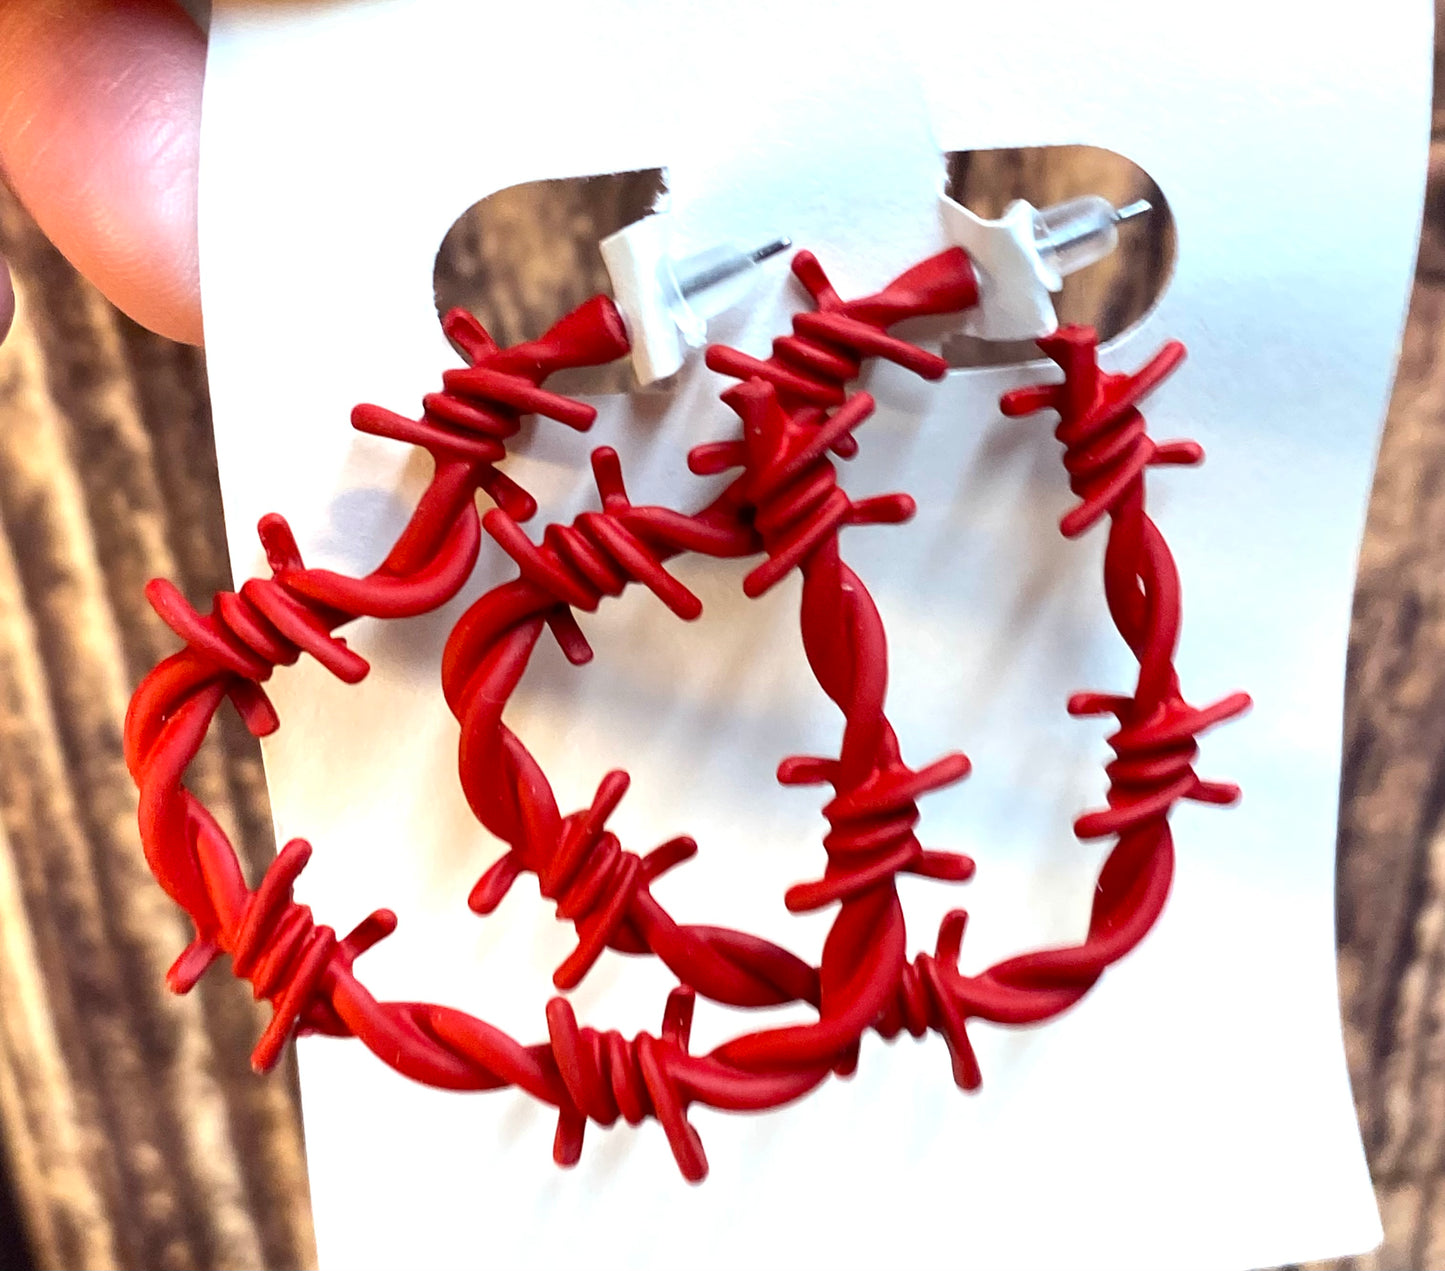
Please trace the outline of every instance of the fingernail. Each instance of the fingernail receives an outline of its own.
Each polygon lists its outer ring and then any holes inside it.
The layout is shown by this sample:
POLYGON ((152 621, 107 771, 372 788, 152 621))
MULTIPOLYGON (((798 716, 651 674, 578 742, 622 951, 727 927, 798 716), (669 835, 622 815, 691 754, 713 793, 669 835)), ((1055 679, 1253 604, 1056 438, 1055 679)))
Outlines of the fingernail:
POLYGON ((8 268, 2 258, 0 258, 0 342, 3 342, 10 329, 15 309, 15 297, 8 268))

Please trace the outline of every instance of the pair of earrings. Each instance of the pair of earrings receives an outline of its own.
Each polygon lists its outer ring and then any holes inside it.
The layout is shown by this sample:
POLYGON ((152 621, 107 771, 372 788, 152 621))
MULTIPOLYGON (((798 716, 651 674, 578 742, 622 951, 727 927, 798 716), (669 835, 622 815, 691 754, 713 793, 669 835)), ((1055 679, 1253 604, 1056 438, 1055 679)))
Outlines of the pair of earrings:
MULTIPOLYGON (((1243 693, 1199 709, 1184 701, 1172 662, 1180 624, 1179 580, 1168 547, 1144 507, 1147 468, 1202 459, 1193 442, 1154 443, 1138 407, 1184 354, 1172 343, 1132 376, 1100 370, 1092 331, 1071 327, 1040 339, 1064 379, 1006 393, 1004 414, 1056 410, 1066 476, 1079 502, 1060 527, 1071 538, 1107 520, 1104 587, 1111 617, 1141 666, 1132 692, 1076 694, 1070 713, 1115 716, 1107 806, 1077 819, 1078 836, 1115 840, 1100 872, 1087 937, 1077 945, 1025 953, 970 975, 958 967, 966 914, 956 909, 941 923, 932 952, 909 957, 896 879, 902 873, 961 883, 975 872, 968 856, 924 848, 915 834, 920 796, 966 777, 970 761, 957 752, 911 768, 883 709, 888 657, 881 616, 841 550, 843 528, 907 520, 914 503, 905 493, 853 500, 836 483, 835 459, 851 456, 874 401, 850 386, 875 357, 936 380, 948 369, 939 355, 894 336, 890 328, 913 317, 976 313, 999 281, 958 245, 912 267, 876 295, 843 301, 812 254, 797 252, 791 270, 811 301, 765 359, 714 345, 706 366, 736 382, 720 395, 738 421, 731 436, 693 449, 688 464, 696 475, 735 474, 700 510, 632 504, 616 453, 603 447, 591 457, 601 506, 532 540, 522 528, 537 504, 497 466, 529 413, 585 431, 596 411, 543 387, 552 372, 639 356, 640 379, 666 367, 703 319, 695 301, 765 255, 725 249, 689 263, 629 250, 631 283, 581 305, 538 340, 502 349, 470 314, 453 310, 443 325, 469 366, 448 372, 415 420, 369 404, 352 413, 357 429, 427 448, 436 463, 433 479, 385 562, 363 579, 307 567, 283 517, 270 515, 259 526, 271 574, 223 594, 201 615, 167 582, 151 583, 151 603, 186 644, 142 681, 126 718, 126 756, 140 790, 141 838, 156 878, 193 919, 197 935, 170 971, 170 986, 183 993, 222 952, 274 1009, 252 1063, 269 1069, 296 1031, 356 1037, 401 1074, 454 1091, 516 1086, 557 1109, 556 1161, 576 1162, 587 1122, 659 1120, 685 1178, 703 1178, 707 1159, 686 1113, 693 1103, 743 1112, 775 1108, 854 1068, 864 1033, 942 1035, 961 1088, 981 1083, 967 1022, 1036 1023, 1068 1009, 1149 931, 1164 905, 1173 867, 1169 812, 1181 798, 1228 804, 1239 791, 1194 774, 1198 733, 1248 708, 1243 693), (482 1020, 437 1004, 376 1001, 355 976, 355 959, 396 927, 395 915, 379 909, 342 939, 291 896, 311 849, 302 839, 287 844, 254 890, 246 883, 231 844, 183 779, 215 713, 229 697, 257 736, 280 725, 261 684, 306 652, 349 683, 369 668, 335 631, 356 617, 407 617, 445 605, 471 576, 485 534, 518 565, 518 577, 487 592, 458 621, 443 654, 442 689, 460 727, 459 774, 471 811, 508 849, 472 889, 470 907, 486 915, 527 872, 578 937, 553 979, 561 992, 576 987, 605 950, 658 957, 677 978, 657 1032, 630 1037, 581 1024, 560 992, 545 1008, 546 1040, 524 1045, 482 1020), (776 774, 784 784, 829 786, 825 869, 785 894, 793 912, 837 906, 818 965, 746 931, 676 922, 652 894, 651 882, 698 850, 690 838, 676 838, 641 856, 624 848, 607 823, 630 784, 625 771, 608 773, 588 807, 564 813, 540 764, 503 716, 544 632, 578 665, 592 656, 577 617, 639 582, 683 620, 698 617, 702 604, 666 567, 682 552, 759 560, 741 585, 756 597, 796 570, 802 577, 800 629, 811 670, 844 719, 838 753, 784 758, 776 774), (696 996, 742 1008, 806 1002, 817 1014, 810 1023, 749 1031, 702 1055, 688 1048, 696 996), (479 489, 496 505, 478 514, 479 489)), ((1009 250, 1061 268, 1107 242, 1120 215, 1106 204, 1055 216, 1010 209, 1009 250)), ((1029 306, 998 307, 1000 329, 1029 306)))

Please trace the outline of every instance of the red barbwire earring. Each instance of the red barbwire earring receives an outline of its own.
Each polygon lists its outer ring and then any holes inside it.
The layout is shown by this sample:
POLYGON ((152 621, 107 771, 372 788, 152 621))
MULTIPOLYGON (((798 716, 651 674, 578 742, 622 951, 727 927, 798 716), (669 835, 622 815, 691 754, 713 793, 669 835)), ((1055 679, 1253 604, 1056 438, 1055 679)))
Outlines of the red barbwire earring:
POLYGON ((810 252, 798 253, 792 269, 813 302, 764 360, 714 345, 706 365, 739 381, 721 396, 740 421, 738 434, 690 453, 695 474, 738 473, 713 501, 696 513, 630 503, 616 452, 602 447, 591 457, 602 507, 530 540, 521 527, 537 504, 497 468, 525 413, 586 429, 595 411, 541 387, 554 370, 609 362, 628 351, 625 328, 610 300, 595 297, 532 343, 501 350, 471 316, 454 310, 444 326, 471 365, 449 373, 415 420, 369 405, 352 413, 357 429, 426 447, 436 474, 386 561, 363 579, 305 567, 286 521, 272 514, 259 527, 272 575, 217 596, 210 614, 198 614, 170 583, 152 582, 147 595, 185 644, 138 687, 125 723, 126 758, 140 791, 140 830, 152 872, 195 922, 196 937, 169 972, 171 988, 184 993, 222 952, 274 1011, 252 1057, 258 1071, 273 1066, 293 1032, 356 1037, 401 1074, 455 1091, 516 1086, 558 1109, 555 1160, 576 1162, 587 1122, 659 1120, 685 1177, 704 1178, 707 1159, 686 1114, 691 1103, 738 1111, 774 1108, 853 1068, 864 1032, 943 1036, 961 1088, 981 1083, 966 1023, 1034 1024, 1068 1009, 1151 929, 1167 897, 1174 855, 1168 817, 1178 799, 1231 803, 1238 790, 1194 775, 1198 733, 1247 709, 1244 693, 1198 709, 1183 700, 1172 662, 1180 625, 1179 577, 1162 535, 1145 511, 1146 468, 1201 460, 1194 442, 1153 443, 1137 404, 1179 364, 1183 347, 1171 343, 1134 376, 1101 371, 1092 331, 1069 328, 1040 342, 1064 380, 1005 394, 1005 415, 1055 409, 1066 474, 1080 503, 1061 523, 1069 538, 1108 518, 1104 587, 1111 617, 1141 666, 1132 694, 1077 694, 1070 713, 1115 715, 1107 806, 1074 823, 1080 838, 1113 837, 1082 944, 1027 953, 968 976, 957 967, 966 914, 948 914, 931 952, 908 959, 898 873, 961 883, 975 871, 969 857, 924 848, 916 835, 919 796, 964 778, 970 763, 960 752, 911 768, 883 711, 888 649, 877 607, 840 552, 843 527, 905 521, 915 506, 906 493, 851 500, 836 483, 835 459, 851 457, 874 401, 848 389, 868 359, 881 358, 931 380, 946 373, 940 357, 888 334, 903 319, 963 312, 978 300, 968 256, 956 247, 916 265, 875 296, 843 302, 810 252), (254 890, 247 885, 230 842, 183 780, 216 711, 228 696, 258 737, 280 726, 261 683, 306 652, 349 683, 369 668, 334 632, 352 618, 413 616, 447 603, 472 573, 484 529, 518 566, 519 577, 484 594, 457 623, 443 654, 442 687, 460 726, 459 776, 472 812, 508 849, 472 889, 471 909, 487 915, 525 871, 576 932, 578 944, 553 975, 558 990, 575 988, 605 950, 658 957, 677 978, 657 1033, 629 1037, 579 1024, 564 996, 546 1005, 546 1041, 525 1046, 481 1020, 438 1004, 376 1001, 354 976, 355 958, 396 928, 394 914, 379 909, 342 940, 291 896, 311 849, 300 839, 287 844, 254 890), (576 616, 639 581, 682 619, 697 618, 702 605, 665 567, 680 552, 764 559, 743 579, 745 593, 758 597, 796 568, 802 576, 801 632, 810 667, 845 721, 838 755, 783 759, 780 782, 830 785, 823 873, 786 893, 794 913, 838 905, 818 966, 746 931, 676 923, 650 893, 651 882, 695 853, 694 841, 680 837, 638 857, 606 825, 629 786, 625 771, 608 773, 589 807, 563 814, 539 764, 502 716, 545 629, 575 665, 592 657, 576 616), (742 1008, 802 1001, 818 1012, 814 1022, 746 1033, 701 1056, 688 1048, 695 995, 742 1008), (479 519, 478 489, 497 504, 479 519))

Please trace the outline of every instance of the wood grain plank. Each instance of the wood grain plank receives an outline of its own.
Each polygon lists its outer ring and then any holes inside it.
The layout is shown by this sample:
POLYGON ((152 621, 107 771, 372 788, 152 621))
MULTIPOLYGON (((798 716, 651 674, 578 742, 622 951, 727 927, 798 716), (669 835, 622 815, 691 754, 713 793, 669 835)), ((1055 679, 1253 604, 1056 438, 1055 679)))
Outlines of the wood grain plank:
POLYGON ((38 1261, 47 1266, 104 1266, 116 1263, 111 1227, 102 1208, 102 1192, 91 1183, 93 1149, 86 1144, 95 1129, 85 1124, 61 1050, 24 899, 7 836, 0 825, 0 1022, 0 1122, 4 1123, 10 1172, 29 1222, 29 1237, 38 1261))
MULTIPOLYGON (((174 643, 140 599, 143 582, 157 572, 216 584, 219 518, 197 516, 197 508, 217 505, 216 491, 191 471, 210 446, 202 380, 181 360, 167 386, 161 342, 136 332, 65 266, 12 204, 0 204, 0 246, 14 265, 24 318, 0 355, 0 520, 14 568, 0 597, 0 672, 9 701, 0 750, 0 808, 64 1063, 93 1146, 83 1172, 114 1248, 74 1259, 57 1247, 54 1221, 36 1222, 36 1245, 49 1265, 294 1267, 314 1262, 294 1085, 252 1077, 244 1063, 261 1016, 240 985, 219 976, 189 1002, 164 993, 163 971, 186 940, 185 923, 148 875, 135 826, 135 793, 120 756, 120 724, 133 682, 174 643), (146 408, 178 404, 177 391, 191 398, 189 443, 146 418, 146 408), (134 390, 136 361, 149 357, 147 397, 134 390)), ((247 858, 260 865, 270 848, 269 827, 261 834, 253 753, 231 765, 213 744, 196 764, 195 785, 240 835, 247 858), (229 805, 238 788, 250 805, 240 819, 229 805)))

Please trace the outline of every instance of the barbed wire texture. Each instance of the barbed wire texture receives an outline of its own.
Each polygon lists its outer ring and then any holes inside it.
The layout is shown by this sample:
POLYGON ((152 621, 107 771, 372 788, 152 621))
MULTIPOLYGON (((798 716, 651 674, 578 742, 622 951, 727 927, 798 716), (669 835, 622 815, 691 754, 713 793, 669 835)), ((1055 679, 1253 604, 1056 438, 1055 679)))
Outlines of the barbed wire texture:
POLYGON ((1028 952, 967 976, 958 967, 966 913, 949 912, 931 951, 909 958, 896 877, 903 872, 958 884, 975 872, 968 856, 924 848, 916 835, 920 796, 964 779, 970 760, 956 752, 912 769, 883 710, 889 658, 881 615, 840 549, 845 527, 899 523, 915 511, 907 493, 852 500, 837 484, 836 461, 852 456, 874 400, 850 388, 869 359, 883 359, 931 381, 946 374, 943 359, 888 332, 905 319, 962 312, 978 302, 970 259, 956 247, 917 264, 876 295, 843 302, 810 252, 799 252, 791 268, 811 300, 765 360, 714 345, 705 364, 736 382, 720 395, 738 419, 735 435, 690 452, 694 474, 736 473, 717 497, 694 513, 630 503, 617 453, 602 447, 591 456, 601 506, 531 540, 522 527, 538 505, 498 467, 528 414, 585 431, 595 409, 542 387, 554 371, 613 362, 629 351, 625 325, 607 297, 589 299, 536 341, 500 349, 474 317, 454 309, 443 326, 470 365, 447 372, 416 420, 367 404, 352 412, 357 430, 426 448, 436 464, 433 478, 385 561, 362 579, 306 567, 285 519, 269 514, 258 526, 271 574, 219 595, 205 615, 161 579, 147 589, 154 608, 185 644, 141 682, 126 718, 125 743, 147 859, 158 881, 194 921, 196 936, 169 971, 170 988, 185 993, 222 953, 274 1012, 251 1057, 258 1072, 273 1067, 293 1033, 353 1036, 402 1075, 459 1092, 515 1086, 557 1109, 556 1162, 578 1161, 587 1122, 659 1120, 685 1178, 704 1179, 707 1157, 687 1115, 691 1103, 744 1112, 775 1108, 854 1068, 864 1032, 943 1036, 961 1089, 981 1085, 968 1023, 1037 1024, 1071 1007, 1152 928, 1167 898, 1174 862, 1169 812, 1181 798, 1230 804, 1239 790, 1195 776, 1198 734, 1249 707, 1243 692, 1201 709, 1186 704, 1172 662, 1181 619, 1178 570, 1145 506, 1147 468, 1201 461, 1197 444, 1151 441, 1138 403, 1180 363, 1183 347, 1171 342, 1135 375, 1102 372, 1092 330, 1069 327, 1039 342, 1064 379, 1005 394, 1005 415, 1056 411, 1065 473, 1078 502, 1060 526, 1072 538, 1107 519, 1104 590, 1112 620, 1140 664, 1132 694, 1078 693, 1067 705, 1072 715, 1114 715, 1107 806, 1075 821, 1079 838, 1111 838, 1082 943, 1028 952), (228 698, 257 737, 280 726, 263 686, 274 670, 308 654, 348 684, 370 669, 336 632, 355 618, 395 619, 435 610, 457 594, 475 567, 485 533, 518 565, 518 576, 481 596, 456 624, 443 653, 442 690, 460 726, 459 779, 474 815, 508 849, 471 890, 470 908, 488 915, 524 872, 576 930, 577 946, 556 970, 543 1041, 524 1045, 482 1020, 439 1004, 377 1001, 355 976, 356 958, 396 929, 395 915, 380 909, 340 939, 291 894, 312 849, 293 839, 252 889, 225 833, 183 781, 217 711, 228 698), (575 665, 593 656, 576 618, 639 582, 685 621, 698 617, 702 604, 666 567, 686 553, 759 560, 742 585, 755 598, 797 569, 802 579, 800 634, 813 676, 844 717, 838 754, 784 758, 779 782, 830 787, 822 873, 785 893, 793 913, 837 906, 818 966, 743 930, 676 923, 651 894, 651 883, 697 850, 682 837, 636 855, 606 825, 630 785, 626 771, 609 772, 588 808, 563 813, 541 766, 503 717, 544 631, 575 665), (657 957, 676 978, 657 1033, 626 1036, 579 1023, 566 997, 606 950, 657 957), (739 1008, 806 1002, 814 1021, 744 1033, 703 1055, 688 1049, 696 995, 739 1008), (479 516, 478 491, 495 505, 479 516))

